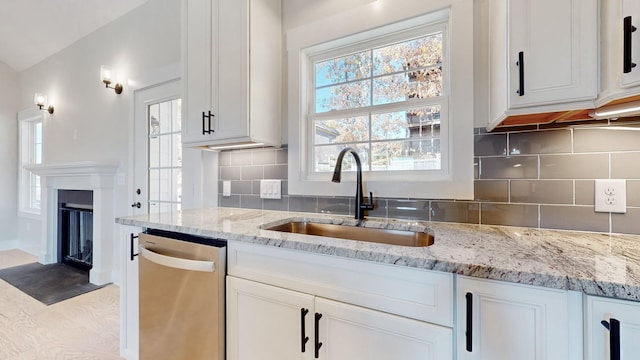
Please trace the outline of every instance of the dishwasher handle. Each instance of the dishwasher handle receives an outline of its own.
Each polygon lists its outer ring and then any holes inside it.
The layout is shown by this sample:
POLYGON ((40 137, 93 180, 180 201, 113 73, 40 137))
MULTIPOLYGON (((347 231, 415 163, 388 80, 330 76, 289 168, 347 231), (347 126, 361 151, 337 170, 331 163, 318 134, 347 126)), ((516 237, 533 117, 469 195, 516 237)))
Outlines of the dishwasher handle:
POLYGON ((191 271, 210 272, 215 272, 215 263, 212 261, 193 260, 173 257, 160 254, 146 248, 141 243, 139 246, 139 255, 157 264, 167 267, 191 271))

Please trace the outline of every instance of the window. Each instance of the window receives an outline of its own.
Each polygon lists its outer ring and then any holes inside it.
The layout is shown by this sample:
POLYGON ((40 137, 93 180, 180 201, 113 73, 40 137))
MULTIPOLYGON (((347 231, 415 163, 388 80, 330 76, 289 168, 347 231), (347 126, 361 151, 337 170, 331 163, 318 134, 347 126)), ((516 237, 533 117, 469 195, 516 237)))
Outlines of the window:
POLYGON ((365 186, 375 197, 457 199, 473 199, 473 123, 474 117, 473 94, 473 2, 466 0, 440 0, 425 2, 397 0, 393 2, 367 2, 360 6, 287 31, 289 161, 288 192, 292 195, 353 196, 355 174, 355 162, 351 156, 344 157, 342 169, 345 173, 341 184, 331 183, 331 174, 340 150, 348 146, 356 149, 362 161, 365 186))
MULTIPOLYGON (((313 80, 310 84, 313 104, 309 116, 313 133, 310 142, 313 149, 313 172, 333 171, 337 155, 346 145, 357 149, 363 164, 363 171, 383 172, 394 171, 428 170, 433 171, 442 170, 441 141, 441 123, 448 121, 445 116, 448 98, 443 57, 446 53, 445 27, 441 26, 432 26, 366 43, 339 50, 342 54, 336 55, 335 51, 312 56, 313 80)), ((353 158, 348 156, 342 170, 355 169, 353 158)))
POLYGON ((181 99, 174 99, 153 104, 148 107, 148 126, 149 166, 148 170, 149 188, 149 213, 155 213, 168 212, 175 213, 181 210, 182 194, 182 153, 181 130, 181 99))
POLYGON ((40 113, 32 114, 31 110, 19 113, 20 151, 19 186, 19 204, 21 212, 27 214, 39 214, 41 206, 41 192, 40 177, 27 169, 28 166, 42 163, 43 128, 42 117, 40 113))

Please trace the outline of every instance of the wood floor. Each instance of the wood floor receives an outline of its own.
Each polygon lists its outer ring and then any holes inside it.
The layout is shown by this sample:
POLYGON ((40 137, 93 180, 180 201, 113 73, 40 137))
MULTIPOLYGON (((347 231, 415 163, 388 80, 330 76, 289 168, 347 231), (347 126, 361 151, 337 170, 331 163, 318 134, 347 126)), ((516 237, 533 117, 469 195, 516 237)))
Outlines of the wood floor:
MULTIPOLYGON (((31 359, 35 360, 50 359, 122 359, 119 355, 119 290, 117 286, 111 285, 49 306, 45 305, 16 289, 0 279, 0 359, 31 359)), ((18 250, 0 251, 0 269, 37 261, 35 257, 18 250)))

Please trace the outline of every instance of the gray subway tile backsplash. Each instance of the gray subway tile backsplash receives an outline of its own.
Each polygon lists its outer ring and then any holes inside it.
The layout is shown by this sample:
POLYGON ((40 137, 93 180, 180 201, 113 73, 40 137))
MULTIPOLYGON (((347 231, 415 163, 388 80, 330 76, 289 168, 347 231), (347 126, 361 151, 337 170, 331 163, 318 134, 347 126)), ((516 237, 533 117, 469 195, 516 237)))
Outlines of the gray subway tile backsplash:
POLYGON ((513 155, 522 154, 538 154, 561 153, 570 153, 572 150, 571 131, 566 129, 552 130, 533 132, 518 132, 509 134, 509 154, 513 155))
POLYGON ((554 204, 573 204, 573 180, 511 180, 510 201, 515 203, 554 204))
MULTIPOLYGON (((430 199, 375 198, 377 208, 369 212, 368 216, 418 220, 423 220, 590 231, 640 234, 640 191, 640 130, 640 125, 636 123, 629 126, 604 125, 597 127, 589 125, 570 128, 534 127, 505 128, 489 133, 482 129, 475 129, 474 184, 474 201, 446 201, 430 199), (627 214, 594 213, 594 179, 616 178, 627 179, 627 214)), ((220 186, 219 202, 220 206, 348 215, 353 215, 353 199, 345 197, 289 196, 287 190, 288 148, 275 148, 237 150, 220 153, 220 184, 224 180, 231 181, 232 196, 222 197, 220 186), (259 199, 260 179, 282 179, 283 199, 259 199)))
POLYGON ((483 157, 480 161, 480 179, 538 179, 538 156, 510 156, 508 157, 483 157))
POLYGON ((540 179, 595 179, 608 178, 609 166, 609 154, 601 153, 603 154, 569 154, 547 155, 540 155, 540 179))

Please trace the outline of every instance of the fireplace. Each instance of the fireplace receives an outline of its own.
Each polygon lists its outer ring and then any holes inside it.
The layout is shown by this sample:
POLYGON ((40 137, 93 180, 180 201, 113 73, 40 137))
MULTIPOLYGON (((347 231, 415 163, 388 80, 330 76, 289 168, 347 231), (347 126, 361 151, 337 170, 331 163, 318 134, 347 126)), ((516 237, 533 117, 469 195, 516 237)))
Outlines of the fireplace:
POLYGON ((93 191, 85 190, 58 190, 58 262, 66 264, 82 270, 88 271, 92 268, 93 256, 93 191))
POLYGON ((32 165, 27 168, 41 177, 42 197, 42 241, 38 253, 40 263, 47 264, 62 262, 62 259, 68 259, 78 265, 89 268, 89 281, 97 286, 113 282, 114 278, 117 278, 114 254, 118 249, 114 244, 114 212, 116 173, 119 165, 109 162, 84 161, 80 162, 32 165), (60 226, 65 217, 69 217, 68 229, 73 233, 68 253, 64 255, 62 243, 59 239, 60 226), (65 200, 68 190, 78 191, 83 189, 84 196, 79 192, 71 192, 72 198, 65 200))

